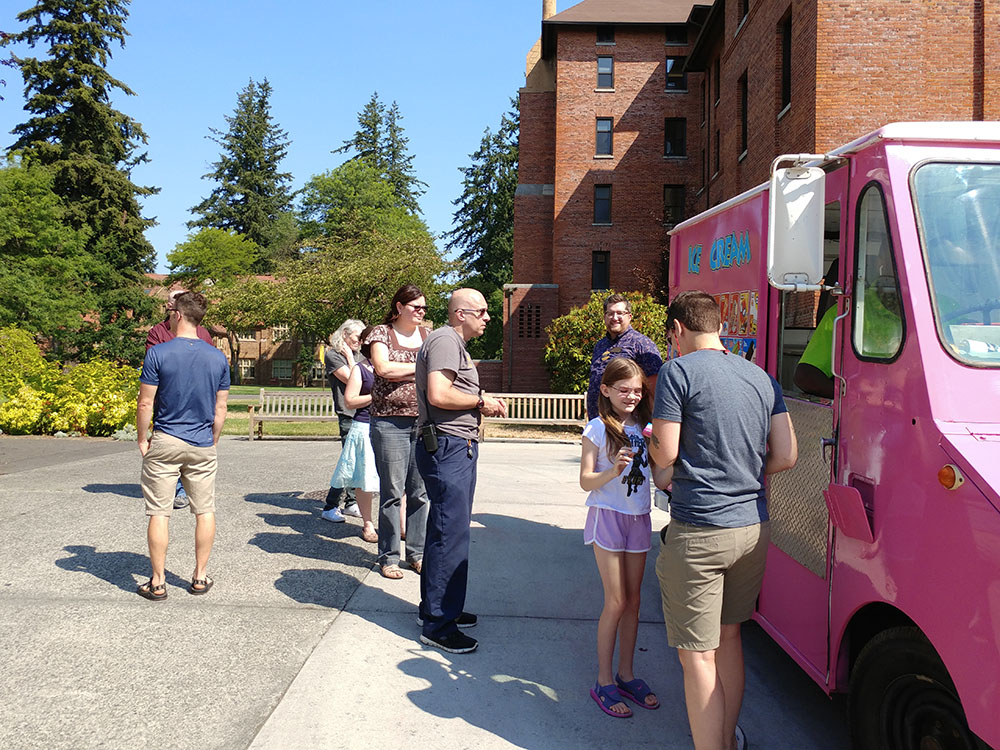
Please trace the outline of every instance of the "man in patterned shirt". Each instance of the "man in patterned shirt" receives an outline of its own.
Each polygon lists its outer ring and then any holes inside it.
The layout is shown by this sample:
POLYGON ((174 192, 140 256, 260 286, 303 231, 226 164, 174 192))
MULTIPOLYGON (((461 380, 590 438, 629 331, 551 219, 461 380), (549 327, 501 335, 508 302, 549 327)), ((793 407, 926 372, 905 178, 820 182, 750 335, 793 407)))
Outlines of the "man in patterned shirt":
POLYGON ((631 327, 632 314, 630 303, 623 294, 612 294, 603 302, 604 318, 607 334, 595 344, 591 365, 589 385, 587 393, 587 410, 588 420, 598 417, 597 402, 601 379, 609 361, 618 357, 631 359, 640 365, 647 378, 647 390, 652 394, 655 390, 656 378, 663 361, 657 346, 651 339, 631 327))

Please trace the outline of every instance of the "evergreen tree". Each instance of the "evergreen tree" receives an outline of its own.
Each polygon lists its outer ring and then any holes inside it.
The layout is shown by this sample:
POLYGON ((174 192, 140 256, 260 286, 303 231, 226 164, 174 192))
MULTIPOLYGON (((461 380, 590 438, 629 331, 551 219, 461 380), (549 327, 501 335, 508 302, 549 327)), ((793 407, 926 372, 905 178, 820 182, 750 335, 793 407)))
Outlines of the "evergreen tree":
POLYGON ((377 175, 391 186, 397 205, 414 214, 420 213, 418 199, 424 192, 425 183, 416 178, 412 164, 414 156, 408 153, 408 139, 403 135, 402 116, 395 100, 387 110, 375 91, 358 116, 358 128, 353 137, 331 153, 355 153, 354 158, 364 162, 375 171, 377 175))
POLYGON ((63 339, 83 359, 97 353, 130 359, 142 352, 135 347, 141 336, 134 330, 153 309, 144 298, 141 273, 153 269, 154 252, 142 232, 155 222, 142 216, 139 199, 157 190, 132 183, 131 170, 148 159, 136 150, 147 140, 140 124, 111 106, 113 91, 135 95, 125 83, 111 76, 106 69, 114 42, 124 47, 129 0, 38 0, 34 6, 18 14, 17 20, 30 25, 22 31, 4 36, 0 44, 48 45, 47 58, 11 56, 22 75, 29 119, 12 129, 17 139, 11 148, 32 163, 48 167, 53 175, 52 188, 66 209, 62 220, 72 228, 87 231, 86 252, 90 257, 85 281, 94 294, 100 324, 91 324, 63 339))
POLYGON ((191 210, 201 217, 187 223, 189 228, 213 228, 236 232, 265 250, 254 269, 258 273, 270 272, 275 257, 285 254, 288 244, 286 215, 291 211, 292 194, 289 188, 292 175, 278 170, 290 144, 287 133, 273 122, 270 110, 271 86, 266 78, 259 84, 252 80, 238 95, 236 108, 232 116, 224 117, 229 127, 226 133, 212 127, 210 139, 222 148, 220 159, 212 164, 213 171, 203 176, 218 183, 208 197, 191 210))
MULTIPOLYGON (((514 208, 514 196, 517 184, 519 117, 517 101, 512 99, 510 111, 503 115, 496 133, 486 128, 478 149, 470 157, 473 163, 463 169, 463 194, 452 203, 458 207, 453 216, 454 228, 445 234, 447 251, 459 250, 463 284, 480 290, 492 306, 502 301, 502 287, 512 279, 514 208)), ((491 320, 484 335, 470 343, 470 352, 479 357, 498 357, 502 347, 502 318, 498 313, 491 320)))

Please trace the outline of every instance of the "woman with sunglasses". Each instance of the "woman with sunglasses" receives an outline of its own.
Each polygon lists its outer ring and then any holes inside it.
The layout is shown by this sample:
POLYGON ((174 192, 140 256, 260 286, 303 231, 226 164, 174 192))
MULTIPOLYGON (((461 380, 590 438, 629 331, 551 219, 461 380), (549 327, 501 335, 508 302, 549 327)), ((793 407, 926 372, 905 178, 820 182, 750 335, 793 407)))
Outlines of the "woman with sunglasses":
POLYGON ((421 572, 426 521, 428 511, 426 490, 415 463, 416 427, 418 412, 414 377, 416 356, 428 332, 422 325, 428 308, 420 287, 408 283, 396 291, 382 325, 375 326, 364 342, 371 345, 371 360, 375 373, 371 406, 371 439, 379 476, 380 498, 378 533, 378 561, 383 577, 401 579, 404 572, 399 568, 402 530, 400 511, 404 495, 406 500, 406 562, 417 574, 421 572))

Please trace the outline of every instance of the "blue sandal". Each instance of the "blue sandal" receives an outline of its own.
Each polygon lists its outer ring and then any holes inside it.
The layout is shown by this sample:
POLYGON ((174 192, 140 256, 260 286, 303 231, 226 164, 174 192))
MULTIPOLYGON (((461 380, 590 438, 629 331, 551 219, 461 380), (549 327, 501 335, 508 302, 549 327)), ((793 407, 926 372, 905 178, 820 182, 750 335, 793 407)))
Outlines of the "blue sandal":
POLYGON ((602 686, 595 682, 594 688, 590 692, 591 697, 597 702, 602 711, 611 716, 617 718, 630 718, 633 714, 632 710, 626 706, 626 712, 614 712, 610 707, 620 703, 624 705, 622 697, 615 685, 608 685, 602 686))
POLYGON ((655 699, 656 696, 645 681, 639 678, 626 682, 616 673, 615 677, 616 685, 620 694, 637 704, 639 706, 649 710, 659 709, 660 704, 657 697, 656 703, 651 705, 646 702, 646 698, 652 694, 655 699))

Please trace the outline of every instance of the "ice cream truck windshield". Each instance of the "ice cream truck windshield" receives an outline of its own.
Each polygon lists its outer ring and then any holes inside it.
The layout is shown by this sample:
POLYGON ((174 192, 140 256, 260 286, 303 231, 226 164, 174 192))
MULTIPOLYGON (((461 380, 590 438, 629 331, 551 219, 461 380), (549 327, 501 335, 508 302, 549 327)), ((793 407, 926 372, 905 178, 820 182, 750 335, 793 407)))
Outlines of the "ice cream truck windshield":
POLYGON ((1000 164, 929 162, 916 167, 912 175, 913 194, 920 238, 939 338, 946 351, 961 363, 975 367, 1000 368, 1000 209, 1000 164))

